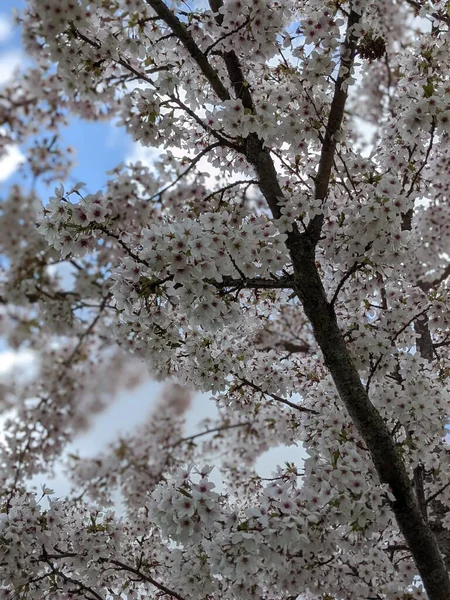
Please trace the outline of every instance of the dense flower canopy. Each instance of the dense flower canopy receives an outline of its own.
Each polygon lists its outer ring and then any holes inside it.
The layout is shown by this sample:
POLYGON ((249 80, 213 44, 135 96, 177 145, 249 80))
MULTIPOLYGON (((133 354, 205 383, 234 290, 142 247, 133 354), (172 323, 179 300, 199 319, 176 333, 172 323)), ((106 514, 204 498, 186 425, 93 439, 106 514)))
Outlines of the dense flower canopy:
POLYGON ((450 3, 440 0, 212 0, 208 3, 153 0, 30 0, 18 19, 33 64, 0 89, 0 151, 27 142, 27 166, 34 180, 3 193, 0 205, 0 332, 9 347, 33 351, 38 367, 26 381, 12 373, 0 388, 0 407, 10 413, 0 445, 0 581, 2 597, 13 599, 199 599, 450 600, 450 452, 444 435, 449 415, 450 353, 450 3), (124 388, 132 387, 146 373, 168 383, 150 418, 93 460, 66 457, 75 489, 71 496, 57 499, 50 489, 33 490, 29 479, 51 469, 75 435, 124 388), (73 156, 61 145, 60 131, 71 115, 123 125, 135 141, 158 151, 152 164, 123 164, 108 173, 102 190, 87 194, 84 184, 68 185, 73 156), (262 452, 281 444, 306 448, 305 463, 287 462, 268 481, 258 476, 253 465, 262 452), (219 414, 194 436, 184 434, 185 414, 194 390, 210 393, 219 414), (70 265, 74 280, 68 290, 58 275, 58 265, 70 265), (43 180, 55 191, 38 198, 35 182, 43 180), (125 508, 120 516, 113 511, 119 490, 125 508))

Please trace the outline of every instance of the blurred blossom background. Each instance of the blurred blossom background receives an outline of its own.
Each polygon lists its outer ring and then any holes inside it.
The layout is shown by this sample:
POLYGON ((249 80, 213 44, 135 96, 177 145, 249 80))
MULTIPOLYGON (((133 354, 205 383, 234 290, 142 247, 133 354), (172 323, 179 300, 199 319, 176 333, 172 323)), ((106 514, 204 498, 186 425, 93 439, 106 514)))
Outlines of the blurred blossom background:
MULTIPOLYGON (((107 172, 121 163, 140 161, 149 165, 158 153, 153 149, 146 148, 132 141, 123 128, 110 121, 91 123, 72 117, 63 131, 62 145, 69 147, 74 163, 70 178, 63 183, 68 187, 82 180, 87 185, 83 188, 86 193, 94 193, 104 186, 107 172)), ((102 412, 88 419, 89 425, 68 447, 67 452, 78 454, 82 457, 94 457, 103 451, 108 444, 129 432, 137 425, 145 421, 161 394, 164 385, 144 376, 136 387, 120 392, 102 412)), ((22 47, 20 28, 14 24, 14 11, 19 11, 25 7, 25 0, 0 0, 0 88, 13 77, 18 68, 24 68, 31 63, 22 47)), ((26 149, 14 145, 9 147, 6 155, 0 158, 0 199, 14 183, 30 189, 34 183, 23 159, 26 149)), ((33 371, 35 358, 30 351, 12 351, 0 336, 0 383, 13 372, 21 378, 25 378, 33 371)), ((304 453, 302 448, 280 447, 271 450, 260 457, 256 465, 257 473, 264 477, 269 476, 278 464, 293 460, 299 467, 304 453)), ((186 415, 186 436, 198 433, 201 421, 216 414, 215 406, 208 394, 194 394, 186 415)), ((56 468, 54 476, 44 476, 32 482, 37 485, 45 483, 52 488, 57 496, 65 496, 71 488, 62 464, 56 468)), ((44 204, 53 193, 54 184, 50 188, 38 180, 33 185, 44 204)), ((58 267, 63 286, 70 287, 71 267, 67 264, 58 267)), ((0 437, 3 422, 9 415, 0 414, 0 437)), ((203 171, 207 170, 209 165, 205 162, 203 171)), ((215 175, 211 172, 212 181, 215 175)))

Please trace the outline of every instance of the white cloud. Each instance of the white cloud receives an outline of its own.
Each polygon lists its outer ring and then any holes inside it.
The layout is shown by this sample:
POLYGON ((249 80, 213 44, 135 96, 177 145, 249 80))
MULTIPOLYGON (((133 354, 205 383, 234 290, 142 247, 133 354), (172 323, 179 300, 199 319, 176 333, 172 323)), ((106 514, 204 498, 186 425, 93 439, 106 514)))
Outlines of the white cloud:
MULTIPOLYGON (((25 159, 25 158, 17 145, 10 145, 4 149, 0 147, 0 182, 6 180, 15 172, 18 167, 25 159)), ((8 82, 13 76, 16 70, 23 61, 23 53, 19 50, 12 50, 6 52, 0 53, 0 86, 8 82)), ((0 14, 0 43, 6 39, 9 35, 12 25, 5 15, 0 14)), ((0 135, 3 133, 0 128, 0 135)))
POLYGON ((0 182, 5 180, 9 178, 16 170, 19 166, 25 159, 24 156, 17 145, 11 145, 6 148, 5 154, 0 157, 0 182))
MULTIPOLYGON (((144 147, 138 142, 134 142, 131 151, 126 157, 124 162, 127 164, 140 162, 151 170, 156 175, 158 174, 154 168, 154 164, 160 157, 161 153, 165 152, 165 148, 144 147)), ((205 155, 200 159, 196 165, 197 172, 201 172, 206 176, 210 177, 209 181, 205 183, 206 188, 213 189, 215 180, 222 178, 222 172, 220 168, 212 165, 209 156, 205 155)), ((175 158, 183 159, 187 156, 194 157, 194 153, 187 153, 185 149, 172 146, 168 148, 175 158)), ((241 177, 236 173, 229 181, 237 180, 241 177)))
MULTIPOLYGON (((23 54, 20 50, 11 50, 0 54, 0 85, 4 84, 11 79, 15 72, 18 67, 22 64, 24 59, 23 54)), ((1 36, 1 29, 0 34, 1 36)))
POLYGON ((154 162, 158 159, 160 155, 160 151, 156 148, 150 147, 145 147, 138 142, 133 142, 131 150, 126 157, 124 162, 127 164, 140 162, 144 165, 152 169, 154 162))
POLYGON ((357 129, 356 133, 359 134, 359 140, 355 145, 355 149, 360 152, 362 156, 369 157, 374 148, 375 135, 378 131, 378 127, 360 117, 354 117, 355 124, 357 129))
POLYGON ((30 376, 35 370, 36 366, 34 353, 28 350, 16 351, 6 350, 0 353, 0 378, 8 375, 11 371, 16 370, 20 372, 24 375, 30 376))
POLYGON ((9 16, 4 14, 0 14, 0 43, 4 43, 10 38, 13 31, 13 25, 12 21, 9 16))
POLYGON ((154 406, 154 402, 162 388, 162 384, 148 380, 133 391, 124 389, 112 403, 101 413, 93 418, 89 430, 77 436, 69 448, 70 452, 77 453, 84 457, 93 456, 104 451, 108 445, 116 440, 122 435, 132 431, 136 426, 145 421, 150 411, 154 406))
POLYGON ((303 468, 304 462, 308 457, 308 455, 303 445, 295 446, 285 446, 281 445, 269 449, 258 457, 255 463, 255 470, 260 477, 271 477, 276 470, 278 466, 284 466, 286 462, 295 463, 298 471, 301 472, 303 468))

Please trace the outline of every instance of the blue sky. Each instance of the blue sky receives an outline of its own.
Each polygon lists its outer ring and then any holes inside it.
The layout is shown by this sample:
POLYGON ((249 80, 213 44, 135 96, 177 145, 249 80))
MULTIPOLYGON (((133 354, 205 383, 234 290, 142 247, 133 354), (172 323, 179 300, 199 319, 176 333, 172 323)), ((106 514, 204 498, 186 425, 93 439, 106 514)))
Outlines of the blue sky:
MULTIPOLYGON (((76 148, 76 165, 72 173, 72 180, 83 181, 87 184, 87 191, 94 192, 101 188, 107 179, 105 173, 131 155, 133 148, 133 143, 124 129, 107 122, 92 123, 73 118, 68 127, 63 130, 63 138, 64 144, 76 148)), ((22 66, 27 59, 22 53, 20 29, 15 27, 8 35, 2 33, 6 27, 6 23, 11 20, 12 10, 23 8, 25 3, 21 0, 2 0, 0 4, 0 83, 19 62, 22 66)), ((2 184, 7 185, 23 180, 23 176, 16 171, 2 184)), ((45 194, 45 190, 41 188, 40 193, 45 194)), ((0 162, 0 182, 2 178, 0 162)), ((51 189, 46 193, 52 193, 51 189)))

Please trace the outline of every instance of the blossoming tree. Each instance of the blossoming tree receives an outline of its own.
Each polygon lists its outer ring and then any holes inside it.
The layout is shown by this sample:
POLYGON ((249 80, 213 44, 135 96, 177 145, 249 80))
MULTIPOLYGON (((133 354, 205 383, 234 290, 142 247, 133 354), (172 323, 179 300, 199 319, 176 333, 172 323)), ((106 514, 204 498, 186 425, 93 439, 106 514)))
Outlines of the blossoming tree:
POLYGON ((24 43, 35 62, 0 91, 1 148, 27 142, 27 163, 34 179, 58 185, 52 198, 37 198, 34 185, 16 186, 3 195, 0 210, 2 269, 0 300, 2 334, 10 347, 30 349, 37 358, 37 370, 25 381, 13 373, 1 385, 1 409, 12 410, 0 448, 0 572, 3 597, 13 599, 283 599, 450 600, 450 456, 444 434, 449 413, 450 143, 450 9, 445 0, 212 0, 208 3, 153 0, 29 0, 20 18, 24 43), (37 495, 29 483, 32 476, 48 471, 93 412, 103 410, 119 387, 131 386, 145 371, 169 383, 149 420, 93 460, 68 457, 75 493, 58 499, 46 487, 37 495), (70 154, 62 147, 60 130, 70 115, 92 120, 109 119, 124 126, 135 141, 160 151, 152 165, 120 165, 105 177, 105 187, 95 194, 63 184, 70 170, 70 154), (211 392, 218 417, 190 438, 182 431, 191 390, 211 392), (293 448, 292 459, 265 481, 253 470, 257 456, 280 443, 293 448), (58 277, 58 264, 70 264, 75 276, 69 290, 58 277), (120 490, 125 512, 119 517, 111 511, 120 490), (304 444, 308 459, 297 465, 295 447, 304 444), (218 469, 223 483, 218 490, 211 479, 212 464, 218 469), (372 141, 362 134, 362 122, 371 124, 372 141))

